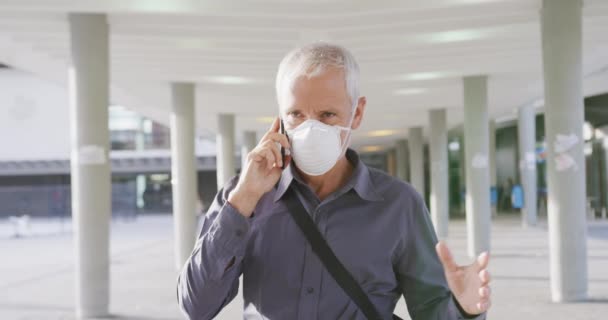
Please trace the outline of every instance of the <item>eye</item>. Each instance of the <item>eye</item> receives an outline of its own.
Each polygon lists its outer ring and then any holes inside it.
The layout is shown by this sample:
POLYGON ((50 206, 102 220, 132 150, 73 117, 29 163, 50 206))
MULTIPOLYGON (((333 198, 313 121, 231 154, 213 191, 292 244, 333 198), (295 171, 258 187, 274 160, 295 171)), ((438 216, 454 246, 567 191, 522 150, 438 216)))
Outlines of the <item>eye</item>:
POLYGON ((322 117, 328 119, 326 118, 331 118, 335 116, 336 116, 336 114, 332 112, 324 112, 322 115, 322 117))
POLYGON ((296 118, 301 116, 301 113, 298 111, 291 111, 287 113, 289 114, 288 115, 292 117, 296 117, 296 118))

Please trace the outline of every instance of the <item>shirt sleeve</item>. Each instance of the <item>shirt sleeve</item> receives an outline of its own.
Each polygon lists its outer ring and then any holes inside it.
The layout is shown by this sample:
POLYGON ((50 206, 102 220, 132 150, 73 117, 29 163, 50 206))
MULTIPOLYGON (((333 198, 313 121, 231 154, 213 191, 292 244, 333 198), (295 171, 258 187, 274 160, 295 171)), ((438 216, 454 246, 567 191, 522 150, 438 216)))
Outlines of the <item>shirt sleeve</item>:
POLYGON ((400 288, 407 304, 409 314, 413 320, 440 319, 444 320, 469 319, 481 320, 487 318, 485 313, 471 317, 461 312, 460 308, 448 287, 443 268, 436 253, 435 246, 438 243, 427 208, 419 194, 411 189, 411 200, 406 206, 409 210, 406 223, 407 227, 404 233, 403 245, 397 263, 397 269, 400 288))
POLYGON ((226 188, 219 191, 204 218, 201 230, 191 255, 181 270, 177 282, 177 297, 180 308, 183 314, 192 320, 211 319, 237 295, 239 283, 238 279, 242 272, 241 266, 250 230, 250 221, 242 215, 231 205, 226 200, 229 193, 234 187, 239 177, 236 177, 228 183, 226 188))

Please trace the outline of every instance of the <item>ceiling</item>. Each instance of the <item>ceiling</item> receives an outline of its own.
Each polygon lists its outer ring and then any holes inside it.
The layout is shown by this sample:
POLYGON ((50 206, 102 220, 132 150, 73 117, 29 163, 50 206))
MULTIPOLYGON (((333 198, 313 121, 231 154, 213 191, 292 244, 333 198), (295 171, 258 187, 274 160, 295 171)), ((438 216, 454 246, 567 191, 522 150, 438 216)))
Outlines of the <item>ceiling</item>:
MULTIPOLYGON (((111 33, 112 103, 123 105, 163 123, 167 123, 170 108, 169 83, 173 81, 197 82, 197 127, 200 135, 213 137, 218 113, 236 113, 237 131, 256 130, 261 133, 268 127, 268 120, 277 113, 274 91, 274 78, 280 58, 296 45, 318 40, 334 42, 349 48, 358 59, 362 70, 361 91, 368 99, 368 107, 362 127, 355 132, 354 145, 392 145, 397 138, 406 137, 408 126, 427 126, 428 109, 447 108, 450 127, 462 123, 462 77, 469 75, 489 75, 489 114, 499 121, 514 118, 516 108, 527 103, 542 106, 542 68, 539 14, 541 5, 540 0, 403 0, 399 1, 331 0, 246 0, 240 1, 204 0, 0 0, 0 62, 66 84, 69 47, 67 12, 107 12, 111 33)), ((586 96, 608 91, 608 0, 586 0, 584 4, 584 89, 586 96)))

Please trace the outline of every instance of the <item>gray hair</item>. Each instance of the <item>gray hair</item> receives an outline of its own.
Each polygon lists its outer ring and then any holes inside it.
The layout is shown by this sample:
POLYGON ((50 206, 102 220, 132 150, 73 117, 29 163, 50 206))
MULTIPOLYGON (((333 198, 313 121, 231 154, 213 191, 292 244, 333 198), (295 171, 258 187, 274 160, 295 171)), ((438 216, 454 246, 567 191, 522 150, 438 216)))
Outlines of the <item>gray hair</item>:
POLYGON ((353 109, 357 104, 359 96, 359 67, 353 55, 346 49, 340 46, 322 42, 316 42, 295 49, 290 52, 284 57, 279 66, 275 83, 277 100, 279 107, 283 105, 287 96, 293 89, 296 79, 301 76, 305 76, 309 78, 319 75, 329 67, 343 68, 344 72, 347 92, 350 98, 353 109))

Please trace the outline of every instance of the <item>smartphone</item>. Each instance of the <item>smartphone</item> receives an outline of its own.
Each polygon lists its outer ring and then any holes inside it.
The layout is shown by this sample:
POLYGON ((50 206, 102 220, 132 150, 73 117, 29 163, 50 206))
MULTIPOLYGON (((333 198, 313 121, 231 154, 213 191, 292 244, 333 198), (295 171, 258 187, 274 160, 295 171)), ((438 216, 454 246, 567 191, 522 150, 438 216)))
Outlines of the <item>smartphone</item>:
MULTIPOLYGON (((282 164, 281 169, 285 169, 286 164, 285 162, 286 154, 285 149, 281 144, 280 151, 282 159, 282 164)), ((287 137, 287 139, 289 139, 286 134, 283 121, 284 120, 280 119, 280 125, 279 132, 287 137)))

